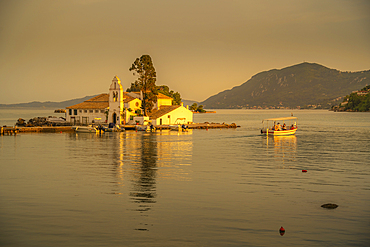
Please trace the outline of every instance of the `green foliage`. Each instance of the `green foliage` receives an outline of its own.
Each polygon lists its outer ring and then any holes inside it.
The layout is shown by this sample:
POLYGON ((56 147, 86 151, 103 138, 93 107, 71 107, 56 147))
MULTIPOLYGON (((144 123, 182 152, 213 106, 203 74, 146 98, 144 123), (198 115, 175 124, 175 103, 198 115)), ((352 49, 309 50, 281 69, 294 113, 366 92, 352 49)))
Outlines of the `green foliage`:
POLYGON ((203 108, 203 105, 199 105, 198 107, 197 103, 193 103, 190 107, 190 109, 191 111, 203 113, 206 112, 203 108))
POLYGON ((138 82, 139 81, 134 81, 136 82, 131 83, 131 86, 125 90, 128 92, 140 92, 141 88, 138 82))
POLYGON ((138 109, 134 111, 136 112, 135 113, 139 116, 141 116, 141 111, 142 110, 138 109))
POLYGON ((199 105, 196 111, 202 113, 207 112, 203 109, 203 105, 199 105))
POLYGON ((138 77, 137 78, 134 83, 132 83, 130 88, 126 90, 129 92, 132 91, 142 91, 143 95, 142 104, 142 108, 144 112, 144 116, 147 116, 147 112, 151 112, 152 109, 156 100, 157 91, 155 83, 156 81, 156 72, 152 62, 151 56, 147 55, 143 55, 139 58, 137 58, 129 69, 129 71, 134 71, 134 75, 138 77))
POLYGON ((181 103, 181 96, 178 92, 174 92, 174 91, 169 89, 169 87, 165 85, 160 85, 162 86, 157 86, 157 92, 160 93, 161 93, 172 98, 173 98, 172 103, 172 105, 180 105, 181 103))
MULTIPOLYGON (((346 106, 345 105, 345 110, 355 111, 359 111, 363 112, 366 111, 370 111, 370 93, 369 93, 366 95, 357 95, 357 93, 351 93, 348 98, 348 102, 346 106)), ((370 88, 366 88, 365 86, 365 88, 360 91, 366 91, 370 88)))
POLYGON ((198 107, 197 103, 193 103, 190 107, 191 112, 192 111, 196 111, 198 107))

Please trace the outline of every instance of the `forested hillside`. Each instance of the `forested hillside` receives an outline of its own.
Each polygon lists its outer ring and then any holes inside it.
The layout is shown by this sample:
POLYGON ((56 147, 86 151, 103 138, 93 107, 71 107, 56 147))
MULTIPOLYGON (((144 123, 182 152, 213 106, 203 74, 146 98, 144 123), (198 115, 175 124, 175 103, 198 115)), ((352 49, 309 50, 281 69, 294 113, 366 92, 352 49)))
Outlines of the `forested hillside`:
POLYGON ((303 108, 309 106, 314 106, 320 108, 330 108, 333 104, 337 104, 341 97, 353 91, 370 84, 370 71, 350 72, 344 72, 333 69, 314 63, 309 63, 305 62, 297 65, 281 69, 275 69, 259 73, 246 82, 229 90, 226 90, 210 97, 201 103, 206 109, 229 108, 247 108, 260 107, 265 108, 269 107, 282 108, 288 107, 293 108, 303 108))

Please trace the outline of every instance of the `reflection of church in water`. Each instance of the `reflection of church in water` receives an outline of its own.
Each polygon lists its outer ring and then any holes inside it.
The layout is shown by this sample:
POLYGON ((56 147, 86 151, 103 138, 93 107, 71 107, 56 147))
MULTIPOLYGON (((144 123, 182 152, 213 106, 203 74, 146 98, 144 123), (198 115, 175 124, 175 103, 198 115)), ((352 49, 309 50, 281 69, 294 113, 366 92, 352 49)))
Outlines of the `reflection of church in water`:
MULTIPOLYGON (((154 207, 158 197, 157 192, 157 184, 158 180, 168 179, 175 180, 190 180, 189 173, 186 169, 189 169, 191 163, 192 149, 192 131, 180 133, 173 131, 162 131, 157 133, 131 132, 127 131, 126 133, 111 133, 114 138, 111 142, 115 142, 111 146, 113 154, 113 166, 114 175, 120 184, 130 184, 128 192, 130 201, 135 205, 133 210, 140 213, 141 216, 147 216, 150 210, 154 207)), ((142 220, 146 221, 145 217, 142 220)))

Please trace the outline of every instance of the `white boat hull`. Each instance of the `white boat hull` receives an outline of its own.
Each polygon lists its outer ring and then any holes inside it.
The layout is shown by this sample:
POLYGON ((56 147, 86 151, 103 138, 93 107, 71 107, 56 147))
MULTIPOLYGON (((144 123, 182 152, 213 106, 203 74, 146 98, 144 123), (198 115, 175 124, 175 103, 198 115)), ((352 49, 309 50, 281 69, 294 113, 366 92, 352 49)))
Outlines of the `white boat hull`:
POLYGON ((89 126, 74 126, 71 128, 75 130, 75 132, 80 133, 97 133, 98 131, 95 127, 89 126))
POLYGON ((288 135, 294 135, 296 133, 297 129, 296 127, 295 129, 285 130, 268 130, 268 134, 265 128, 265 130, 261 130, 261 133, 265 135, 283 136, 288 135))

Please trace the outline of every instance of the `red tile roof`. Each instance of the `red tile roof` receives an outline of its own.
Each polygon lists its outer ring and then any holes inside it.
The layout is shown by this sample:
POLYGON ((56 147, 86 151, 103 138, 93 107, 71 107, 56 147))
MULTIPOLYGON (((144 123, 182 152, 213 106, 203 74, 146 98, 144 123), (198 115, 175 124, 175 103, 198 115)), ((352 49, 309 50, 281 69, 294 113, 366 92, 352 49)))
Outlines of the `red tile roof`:
POLYGON ((109 95, 107 94, 101 94, 95 97, 78 104, 71 106, 65 108, 69 109, 104 109, 108 107, 109 107, 109 95))
POLYGON ((155 110, 151 113, 149 115, 150 119, 156 119, 176 109, 182 106, 178 105, 173 105, 171 106, 161 106, 159 110, 155 110))
POLYGON ((171 99, 172 101, 172 98, 168 96, 161 93, 158 93, 157 98, 160 99, 171 99))
POLYGON ((124 103, 127 103, 135 99, 135 98, 130 96, 125 92, 123 92, 123 96, 124 100, 123 98, 124 103))

